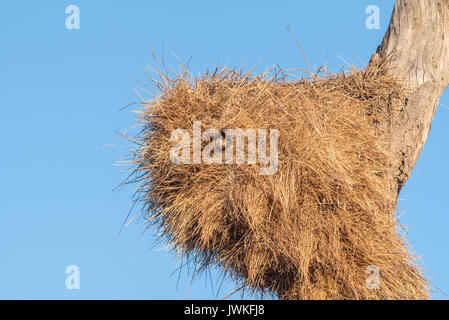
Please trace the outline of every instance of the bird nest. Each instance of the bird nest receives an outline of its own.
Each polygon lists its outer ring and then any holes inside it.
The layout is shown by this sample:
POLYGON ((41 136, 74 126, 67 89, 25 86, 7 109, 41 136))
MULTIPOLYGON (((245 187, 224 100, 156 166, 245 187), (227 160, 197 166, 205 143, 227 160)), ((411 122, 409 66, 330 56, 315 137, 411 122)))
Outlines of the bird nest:
POLYGON ((187 72, 171 77, 162 74, 160 82, 154 80, 159 94, 144 103, 145 109, 138 111, 142 132, 133 140, 139 144, 132 155, 132 176, 139 184, 137 195, 142 204, 142 218, 178 256, 193 263, 198 273, 215 266, 254 294, 275 296, 284 299, 428 299, 428 286, 416 259, 401 234, 396 214, 396 195, 394 191, 388 143, 383 132, 388 125, 388 110, 402 101, 405 88, 376 65, 366 69, 293 79, 282 72, 266 72, 260 75, 223 68, 195 77, 187 72))

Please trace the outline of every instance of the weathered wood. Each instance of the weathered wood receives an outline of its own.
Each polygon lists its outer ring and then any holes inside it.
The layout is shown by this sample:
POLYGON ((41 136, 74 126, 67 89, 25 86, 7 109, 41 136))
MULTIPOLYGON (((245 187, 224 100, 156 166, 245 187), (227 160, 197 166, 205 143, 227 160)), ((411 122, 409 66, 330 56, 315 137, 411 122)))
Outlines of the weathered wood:
POLYGON ((441 95, 449 84, 449 0, 397 0, 387 32, 372 61, 387 58, 386 69, 392 74, 402 80, 410 90, 410 94, 401 106, 391 111, 390 118, 391 122, 388 130, 390 145, 396 170, 395 175, 398 193, 407 180, 422 151, 428 135, 441 95))

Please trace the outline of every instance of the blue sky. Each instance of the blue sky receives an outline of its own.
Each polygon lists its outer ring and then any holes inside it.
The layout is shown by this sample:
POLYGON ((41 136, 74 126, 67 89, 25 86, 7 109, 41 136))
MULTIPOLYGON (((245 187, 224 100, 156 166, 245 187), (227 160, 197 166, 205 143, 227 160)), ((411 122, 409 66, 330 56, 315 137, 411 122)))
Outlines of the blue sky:
MULTIPOLYGON (((139 224, 132 223, 117 236, 132 203, 133 186, 112 191, 126 176, 124 167, 114 165, 124 157, 132 146, 120 139, 118 134, 135 124, 131 107, 120 112, 120 108, 139 99, 134 90, 140 86, 138 80, 145 80, 145 63, 153 64, 149 44, 160 54, 164 49, 166 64, 178 65, 171 51, 186 62, 191 57, 190 70, 195 73, 220 65, 252 67, 257 64, 260 70, 277 64, 283 68, 307 68, 304 59, 286 28, 290 27, 306 53, 309 64, 316 68, 328 61, 330 71, 337 71, 345 64, 338 56, 361 67, 367 62, 381 40, 388 24, 394 1, 226 1, 109 1, 101 0, 43 1, 1 0, 0 5, 0 81, 1 103, 0 130, 1 137, 0 162, 0 299, 210 299, 225 297, 235 286, 226 280, 217 294, 217 273, 191 281, 192 277, 185 269, 178 278, 176 259, 159 245, 155 247, 152 233, 143 234, 139 224), (77 265, 80 269, 80 290, 68 290, 65 285, 67 265, 77 265), (373 4, 380 8, 380 30, 367 30, 365 8, 373 4), (76 4, 80 10, 80 30, 67 30, 65 8, 76 4)), ((449 193, 448 138, 449 109, 440 105, 426 146, 410 180, 400 195, 400 210, 404 211, 402 222, 410 226, 408 237, 414 248, 422 256, 433 285, 449 293, 449 214, 446 203, 449 193)), ((435 299, 447 299, 443 293, 436 292, 435 299)), ((440 101, 449 106, 448 93, 440 101)))

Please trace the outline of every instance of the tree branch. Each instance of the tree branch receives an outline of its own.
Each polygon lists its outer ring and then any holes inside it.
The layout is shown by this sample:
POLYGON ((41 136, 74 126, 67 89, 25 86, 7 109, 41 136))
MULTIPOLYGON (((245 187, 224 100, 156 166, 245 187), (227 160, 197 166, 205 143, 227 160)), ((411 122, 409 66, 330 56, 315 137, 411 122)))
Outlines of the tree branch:
POLYGON ((428 135, 440 97, 449 84, 449 0, 397 0, 394 9, 390 24, 383 40, 376 53, 371 60, 386 59, 386 67, 387 71, 403 81, 410 90, 410 94, 399 109, 391 111, 391 122, 388 130, 390 145, 396 170, 395 175, 398 193, 409 178, 412 170, 422 151, 428 135))

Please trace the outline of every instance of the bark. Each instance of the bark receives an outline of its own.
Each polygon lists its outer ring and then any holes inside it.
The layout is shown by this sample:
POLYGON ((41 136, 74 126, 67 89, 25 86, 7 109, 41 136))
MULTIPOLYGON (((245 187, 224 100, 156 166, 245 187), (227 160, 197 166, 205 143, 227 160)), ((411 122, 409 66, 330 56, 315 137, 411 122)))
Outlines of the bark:
POLYGON ((394 9, 390 24, 383 40, 376 53, 372 58, 372 62, 382 58, 387 60, 386 67, 388 72, 401 79, 410 90, 410 93, 403 104, 392 110, 390 116, 391 122, 388 132, 391 150, 395 167, 395 179, 398 193, 409 178, 412 170, 422 151, 428 135, 441 95, 449 84, 449 0, 397 0, 394 9))

